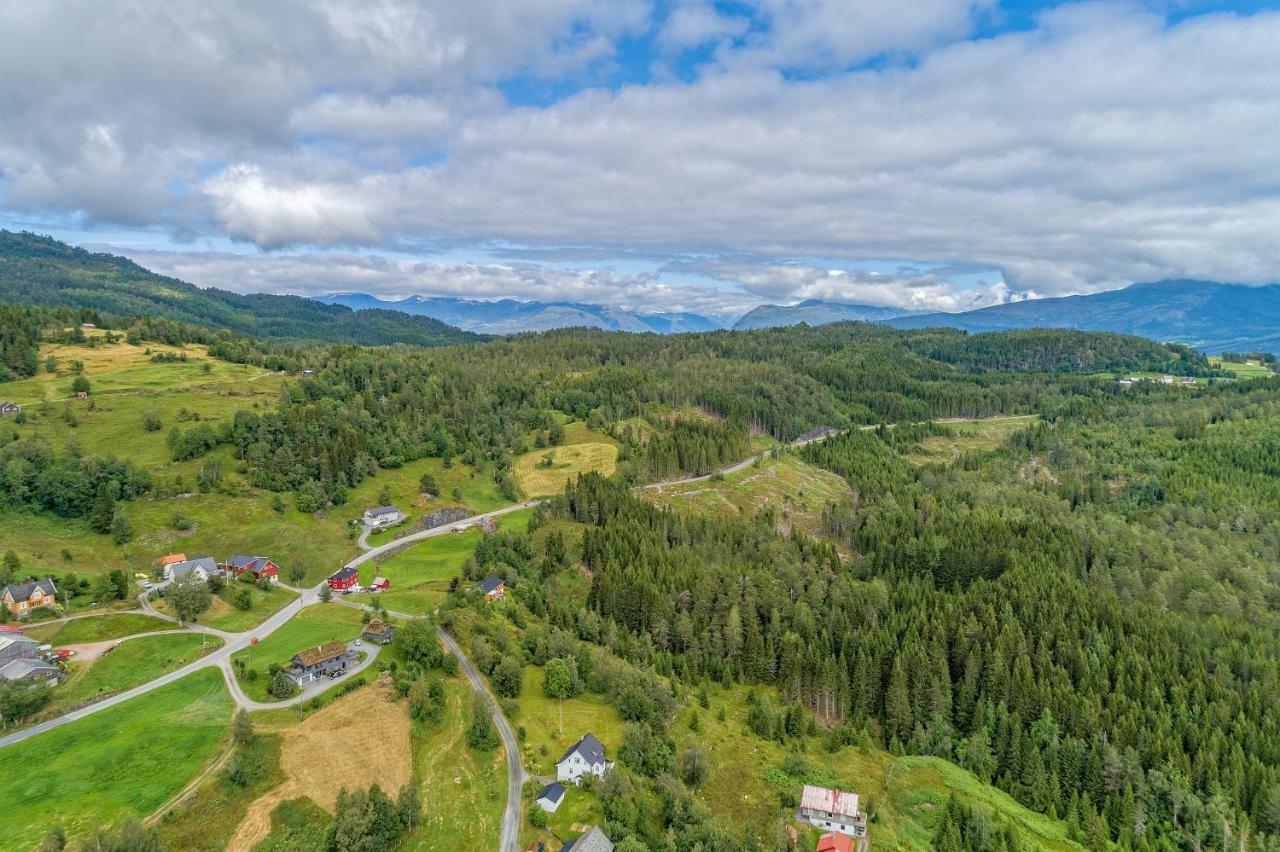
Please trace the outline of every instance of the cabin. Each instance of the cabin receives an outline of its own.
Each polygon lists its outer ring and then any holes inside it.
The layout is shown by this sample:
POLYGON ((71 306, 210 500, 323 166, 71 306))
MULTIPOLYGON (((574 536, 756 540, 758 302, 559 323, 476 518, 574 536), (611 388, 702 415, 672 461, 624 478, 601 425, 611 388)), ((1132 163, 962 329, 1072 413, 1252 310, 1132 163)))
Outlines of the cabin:
POLYGON ((52 686, 62 681, 65 676, 63 670, 56 665, 40 659, 20 658, 11 661, 0 667, 0 680, 8 682, 19 682, 31 684, 46 684, 52 686))
POLYGON ((613 852, 615 846, 600 827, 592 826, 583 834, 579 837, 566 843, 562 848, 562 852, 613 852))
POLYGON ((568 748, 556 764, 557 770, 557 781, 577 784, 585 774, 601 778, 614 764, 606 760, 604 747, 593 734, 587 733, 578 741, 568 748))
POLYGON ((253 556, 237 555, 229 558, 222 567, 225 573, 229 576, 239 577, 247 571, 257 580, 266 579, 273 583, 278 583, 279 573, 278 566, 268 558, 264 556, 253 556))
POLYGON ((0 634, 0 665, 4 665, 10 662, 21 659, 39 659, 39 642, 19 633, 0 634))
POLYGON ((818 828, 841 833, 851 837, 860 838, 866 835, 866 815, 858 810, 859 798, 857 794, 813 785, 804 785, 797 818, 818 828))
POLYGON ((19 618, 27 618, 34 609, 42 607, 56 607, 57 590, 53 580, 47 577, 46 579, 6 585, 0 592, 0 601, 10 613, 19 618))
POLYGON ((389 644, 394 639, 394 628, 381 620, 375 618, 366 625, 362 633, 362 638, 373 643, 381 645, 389 644))
POLYGON ((367 526, 380 529, 391 526, 405 519, 405 515, 396 506, 381 506, 365 510, 363 517, 363 523, 367 526))
POLYGON ((816 852, 853 852, 854 848, 854 844, 852 838, 846 835, 836 832, 829 832, 819 837, 816 848, 816 852))
POLYGON ((479 589, 483 594, 486 601, 491 601, 503 599, 505 595, 505 582, 496 576, 491 575, 487 578, 479 585, 479 589))
POLYGON ((20 405, 11 401, 0 402, 0 417, 6 417, 15 416, 20 413, 21 409, 20 405))
POLYGON ((336 572, 328 577, 326 581, 328 585, 332 590, 340 592, 348 591, 358 586, 359 580, 358 570, 351 566, 345 566, 336 572))
POLYGON ((346 671, 353 658, 344 642, 334 641, 310 648, 297 654, 292 658, 291 665, 282 671, 300 687, 326 676, 335 677, 346 671))
POLYGON ((384 577, 379 576, 374 578, 367 588, 370 591, 376 592, 387 591, 390 587, 390 583, 388 579, 384 577))
POLYGON ((208 556, 194 556, 187 560, 164 565, 164 579, 176 582, 191 580, 199 582, 205 582, 212 576, 219 573, 219 568, 215 560, 208 556))
POLYGON ((546 813, 555 813, 563 802, 567 789, 562 783, 553 783, 544 787, 539 793, 535 801, 546 813))

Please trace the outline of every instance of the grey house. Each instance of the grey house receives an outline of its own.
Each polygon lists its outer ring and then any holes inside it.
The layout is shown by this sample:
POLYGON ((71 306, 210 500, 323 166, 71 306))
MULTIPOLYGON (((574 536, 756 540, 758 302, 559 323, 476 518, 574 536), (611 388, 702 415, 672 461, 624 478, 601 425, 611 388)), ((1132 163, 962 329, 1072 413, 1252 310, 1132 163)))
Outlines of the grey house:
POLYGON ((334 641, 308 649, 294 656, 290 666, 282 671, 300 687, 326 676, 333 676, 345 672, 353 656, 349 652, 346 643, 334 641))
POLYGON ((39 642, 19 633, 10 634, 6 633, 0 633, 0 665, 4 665, 12 661, 22 659, 37 659, 39 655, 39 642))
POLYGON ((562 852, 613 852, 614 845, 600 827, 594 825, 585 833, 579 837, 566 843, 562 848, 562 852))
POLYGON ((52 685, 61 681, 65 676, 64 672, 56 665, 37 659, 22 658, 13 660, 0 667, 0 679, 11 682, 44 683, 52 685))
POLYGON ((192 579, 202 582, 207 581, 211 576, 220 573, 216 560, 208 556, 197 556, 184 561, 165 566, 165 579, 180 582, 192 579))

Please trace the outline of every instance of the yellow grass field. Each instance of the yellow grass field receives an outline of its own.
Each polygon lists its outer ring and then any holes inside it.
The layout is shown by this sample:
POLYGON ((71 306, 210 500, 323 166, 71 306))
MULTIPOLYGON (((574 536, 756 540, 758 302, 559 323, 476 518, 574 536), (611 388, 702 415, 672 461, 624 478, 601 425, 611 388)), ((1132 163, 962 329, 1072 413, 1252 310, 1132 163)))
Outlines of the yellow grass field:
POLYGON ((531 497, 556 495, 563 491, 565 484, 584 472, 595 471, 610 476, 616 468, 618 452, 617 444, 607 437, 590 431, 581 422, 567 425, 565 440, 562 445, 533 450, 518 457, 514 462, 513 475, 526 496, 531 497), (551 461, 549 466, 545 461, 548 457, 551 461))

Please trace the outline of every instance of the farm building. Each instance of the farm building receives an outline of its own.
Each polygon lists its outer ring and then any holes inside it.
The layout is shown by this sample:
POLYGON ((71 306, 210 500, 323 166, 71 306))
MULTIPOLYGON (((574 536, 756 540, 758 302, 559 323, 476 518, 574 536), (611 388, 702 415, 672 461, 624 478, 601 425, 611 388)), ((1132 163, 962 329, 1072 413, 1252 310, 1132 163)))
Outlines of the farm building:
POLYGON ((858 810, 859 799, 857 794, 811 785, 804 785, 798 815, 800 819, 818 828, 842 833, 854 837, 863 837, 866 833, 866 815, 858 810))
POLYGON ((404 519, 405 515, 396 506, 382 506, 365 510, 363 517, 363 521, 366 526, 378 528, 384 528, 398 523, 404 519))
POLYGON ((394 639, 394 628, 381 620, 375 618, 365 626, 361 636, 366 640, 377 644, 384 645, 388 644, 394 639))
POLYGON ((0 592, 0 600, 9 612, 20 618, 28 617, 32 610, 42 607, 56 607, 57 590, 53 580, 48 578, 46 579, 6 585, 0 592))
POLYGON ((600 778, 613 764, 605 759, 605 747, 593 734, 588 733, 567 749, 557 764, 557 781, 577 784, 582 777, 589 774, 600 778))
POLYGON ((480 591, 483 593, 486 601, 492 601, 504 598, 505 594, 505 582, 500 578, 491 575, 482 582, 479 586, 480 591))
POLYGON ((39 655, 39 642, 19 633, 14 634, 6 633, 0 635, 0 666, 19 659, 37 659, 39 655))
POLYGON ((299 687, 325 676, 331 676, 345 671, 352 658, 345 643, 335 641, 304 650, 294 656, 289 667, 283 670, 299 687))
POLYGON ((21 411, 21 407, 19 404, 9 401, 0 402, 0 417, 16 416, 21 411))
POLYGON ((821 836, 817 843, 816 852, 853 852, 854 846, 853 841, 849 836, 836 832, 830 832, 821 836))
POLYGON ((279 570, 277 565, 265 556, 253 556, 237 555, 229 558, 223 566, 225 573, 238 577, 248 570, 256 580, 267 579, 274 583, 278 582, 279 570))
POLYGON ((12 660, 0 667, 0 679, 9 682, 44 683, 51 685, 61 681, 66 675, 58 666, 40 659, 21 658, 12 660))
POLYGON ((566 843, 562 848, 562 852, 610 852, 614 849, 614 845, 600 827, 594 825, 579 837, 566 843))
POLYGON ((181 582, 191 579, 201 582, 207 581, 213 575, 219 573, 218 565, 212 557, 206 556, 194 556, 189 559, 164 565, 164 579, 181 582))
POLYGON ((539 806, 548 813, 555 813, 563 802, 566 792, 566 788, 563 784, 557 783, 553 783, 544 787, 538 795, 536 801, 539 806))
POLYGON ((350 566, 345 566, 336 572, 328 577, 326 581, 330 588, 336 591, 347 591, 357 586, 359 582, 358 570, 350 566))
POLYGON ((374 578, 367 588, 370 591, 387 591, 390 587, 390 583, 388 579, 384 577, 379 576, 374 578))

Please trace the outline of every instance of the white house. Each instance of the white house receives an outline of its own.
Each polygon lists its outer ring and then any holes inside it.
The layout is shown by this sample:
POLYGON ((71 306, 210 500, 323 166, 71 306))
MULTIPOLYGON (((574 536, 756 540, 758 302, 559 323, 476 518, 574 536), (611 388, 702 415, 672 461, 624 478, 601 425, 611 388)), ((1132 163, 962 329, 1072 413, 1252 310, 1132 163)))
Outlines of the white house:
POLYGON ((557 781, 577 784, 582 777, 589 774, 600 778, 613 764, 605 759, 605 748, 592 733, 588 733, 568 749, 557 763, 557 781))
POLYGON ((206 581, 219 570, 216 560, 208 556, 197 556, 190 559, 164 566, 164 580, 183 581, 190 579, 194 579, 200 582, 206 581))
POLYGON ((799 811, 799 818, 818 828, 837 832, 854 837, 864 837, 867 829, 865 814, 858 811, 859 798, 857 794, 813 785, 804 785, 799 811))
POLYGON ((378 528, 383 528, 391 526, 403 520, 405 516, 396 506, 381 506, 365 510, 363 517, 363 523, 367 526, 378 528))
POLYGON ((542 809, 548 813, 555 813, 563 802, 566 792, 565 785, 558 783, 546 785, 538 795, 536 802, 542 809))

